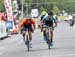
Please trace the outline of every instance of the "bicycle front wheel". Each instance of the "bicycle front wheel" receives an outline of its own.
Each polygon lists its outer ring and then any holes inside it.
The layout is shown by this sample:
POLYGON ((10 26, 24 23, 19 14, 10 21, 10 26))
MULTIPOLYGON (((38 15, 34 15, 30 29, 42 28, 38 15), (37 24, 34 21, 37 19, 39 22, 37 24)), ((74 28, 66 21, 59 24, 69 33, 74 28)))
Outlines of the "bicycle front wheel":
POLYGON ((50 38, 49 33, 48 31, 46 35, 47 35, 47 36, 48 48, 49 50, 50 48, 50 46, 51 42, 49 38, 50 38))
POLYGON ((26 43, 26 44, 28 52, 29 52, 30 45, 29 44, 29 40, 27 36, 26 43))

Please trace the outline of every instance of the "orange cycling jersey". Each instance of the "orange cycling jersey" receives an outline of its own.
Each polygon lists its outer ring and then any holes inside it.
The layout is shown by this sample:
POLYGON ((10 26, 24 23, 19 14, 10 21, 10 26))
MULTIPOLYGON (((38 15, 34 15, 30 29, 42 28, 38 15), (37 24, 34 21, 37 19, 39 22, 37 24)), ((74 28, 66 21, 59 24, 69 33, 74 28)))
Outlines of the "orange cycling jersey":
POLYGON ((25 24, 23 25, 31 24, 35 24, 35 20, 33 19, 27 20, 29 19, 24 18, 22 21, 21 25, 25 24))

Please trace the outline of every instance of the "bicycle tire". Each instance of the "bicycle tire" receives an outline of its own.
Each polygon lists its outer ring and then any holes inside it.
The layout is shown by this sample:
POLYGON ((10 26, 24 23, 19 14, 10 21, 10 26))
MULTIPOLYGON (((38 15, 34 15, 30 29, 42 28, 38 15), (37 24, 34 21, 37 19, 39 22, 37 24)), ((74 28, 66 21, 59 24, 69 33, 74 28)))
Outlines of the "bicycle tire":
POLYGON ((47 33, 48 37, 48 49, 50 49, 50 45, 51 43, 49 38, 50 36, 49 37, 49 32, 47 33))
POLYGON ((29 51, 29 42, 27 45, 28 53, 29 51))
POLYGON ((50 43, 49 36, 49 32, 46 33, 48 45, 48 49, 50 49, 50 43))
POLYGON ((23 39, 24 43, 25 41, 25 36, 23 39))
POLYGON ((26 39, 27 44, 26 42, 28 53, 30 49, 29 50, 30 47, 28 37, 27 35, 27 41, 26 39))

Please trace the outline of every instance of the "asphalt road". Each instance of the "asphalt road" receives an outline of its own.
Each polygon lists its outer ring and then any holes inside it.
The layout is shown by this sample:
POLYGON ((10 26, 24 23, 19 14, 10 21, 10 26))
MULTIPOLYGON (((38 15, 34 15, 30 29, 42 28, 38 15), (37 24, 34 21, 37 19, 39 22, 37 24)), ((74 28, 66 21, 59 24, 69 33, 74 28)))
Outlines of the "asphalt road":
POLYGON ((45 42, 42 35, 41 34, 40 30, 38 29, 36 29, 34 34, 33 35, 32 48, 31 47, 30 52, 28 52, 26 46, 25 46, 21 35, 20 34, 16 35, 10 35, 12 36, 8 38, 3 40, 0 40, 0 57, 75 57, 75 24, 74 27, 70 27, 68 23, 62 22, 60 23, 58 23, 58 27, 56 29, 55 27, 54 36, 54 47, 53 45, 49 51, 47 45, 45 42))

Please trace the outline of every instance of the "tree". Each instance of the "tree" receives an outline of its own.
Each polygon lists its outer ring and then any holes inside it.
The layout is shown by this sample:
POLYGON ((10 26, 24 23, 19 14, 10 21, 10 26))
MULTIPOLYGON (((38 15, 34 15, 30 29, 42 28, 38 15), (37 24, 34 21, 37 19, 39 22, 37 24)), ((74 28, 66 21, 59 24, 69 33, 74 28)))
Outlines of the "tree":
POLYGON ((5 7, 3 1, 4 0, 0 0, 0 11, 6 12, 5 11, 5 7))
MULTIPOLYGON (((60 9, 61 12, 64 9, 66 12, 75 12, 75 6, 74 5, 75 5, 75 0, 23 0, 24 3, 25 5, 27 3, 29 5, 29 10, 31 10, 32 8, 37 8, 40 9, 39 11, 41 11, 41 9, 40 8, 44 7, 43 8, 46 8, 47 11, 49 11, 53 9, 54 11, 57 12, 60 9), (54 8, 56 8, 57 10, 54 10, 52 5, 56 5, 57 6, 57 8, 55 7, 54 8), (39 3, 39 4, 38 4, 39 3), (58 8, 58 9, 57 9, 58 8)), ((22 0, 20 0, 21 2, 22 0)))
POLYGON ((59 8, 55 5, 54 5, 52 10, 54 14, 58 14, 60 12, 59 8))

